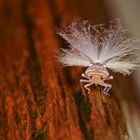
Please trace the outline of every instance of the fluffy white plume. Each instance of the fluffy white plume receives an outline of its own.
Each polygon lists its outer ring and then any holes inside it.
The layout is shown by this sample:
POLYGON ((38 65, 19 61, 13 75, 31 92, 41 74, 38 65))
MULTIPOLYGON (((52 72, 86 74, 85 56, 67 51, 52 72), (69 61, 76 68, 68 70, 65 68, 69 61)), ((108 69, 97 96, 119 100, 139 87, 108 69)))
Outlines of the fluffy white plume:
POLYGON ((137 55, 139 51, 138 42, 134 36, 129 34, 129 32, 123 29, 118 20, 117 20, 113 23, 112 21, 109 25, 109 26, 101 24, 93 26, 87 21, 77 21, 73 22, 70 26, 66 27, 64 27, 58 31, 58 34, 66 40, 70 45, 68 49, 63 49, 61 50, 61 54, 59 59, 62 64, 66 66, 71 66, 75 65, 76 66, 87 67, 97 62, 99 62, 103 64, 108 68, 116 72, 119 72, 125 74, 129 74, 131 70, 133 70, 137 67, 139 66, 139 59, 138 55, 137 55))
POLYGON ((90 62, 86 56, 75 49, 72 48, 68 50, 65 49, 61 49, 61 54, 60 59, 59 59, 61 63, 65 66, 72 66, 76 65, 74 66, 88 67, 90 64, 90 62))

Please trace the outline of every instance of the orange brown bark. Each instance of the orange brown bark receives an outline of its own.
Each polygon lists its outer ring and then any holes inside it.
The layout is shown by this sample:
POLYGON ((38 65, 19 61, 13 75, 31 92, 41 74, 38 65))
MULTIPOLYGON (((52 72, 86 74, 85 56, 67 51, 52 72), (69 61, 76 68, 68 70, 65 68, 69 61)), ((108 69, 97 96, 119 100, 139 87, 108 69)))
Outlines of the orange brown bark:
POLYGON ((81 88, 79 83, 80 75, 82 70, 79 68, 62 68, 55 56, 60 47, 65 46, 64 41, 59 38, 54 29, 62 24, 69 23, 73 18, 77 17, 87 18, 96 22, 106 21, 107 18, 103 4, 101 0, 81 0, 83 1, 77 0, 30 0, 1 0, 0 3, 0 140, 49 140, 114 140, 127 139, 127 133, 122 114, 117 101, 114 96, 108 97, 103 95, 102 90, 98 87, 95 91, 93 88, 90 95, 86 96, 84 89, 81 88))

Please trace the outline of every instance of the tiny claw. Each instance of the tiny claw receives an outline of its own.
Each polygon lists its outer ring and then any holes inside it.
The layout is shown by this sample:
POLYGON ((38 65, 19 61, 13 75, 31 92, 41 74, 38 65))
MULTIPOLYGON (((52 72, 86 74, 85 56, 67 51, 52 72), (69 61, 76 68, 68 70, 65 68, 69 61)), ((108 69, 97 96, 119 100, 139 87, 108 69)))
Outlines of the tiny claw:
POLYGON ((88 91, 87 94, 88 96, 90 93, 90 91, 88 91))
POLYGON ((105 92, 103 93, 107 96, 110 96, 110 94, 105 92))

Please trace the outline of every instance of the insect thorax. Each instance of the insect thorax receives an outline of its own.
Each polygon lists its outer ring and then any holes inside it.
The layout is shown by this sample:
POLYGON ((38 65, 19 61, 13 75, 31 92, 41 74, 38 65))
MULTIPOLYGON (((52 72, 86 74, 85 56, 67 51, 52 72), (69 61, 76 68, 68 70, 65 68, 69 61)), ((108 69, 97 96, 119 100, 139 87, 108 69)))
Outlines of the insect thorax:
POLYGON ((88 77, 92 77, 94 75, 98 75, 102 77, 103 78, 107 78, 109 75, 109 73, 107 69, 106 70, 106 66, 105 68, 103 64, 95 63, 95 64, 91 66, 86 69, 85 73, 88 77))

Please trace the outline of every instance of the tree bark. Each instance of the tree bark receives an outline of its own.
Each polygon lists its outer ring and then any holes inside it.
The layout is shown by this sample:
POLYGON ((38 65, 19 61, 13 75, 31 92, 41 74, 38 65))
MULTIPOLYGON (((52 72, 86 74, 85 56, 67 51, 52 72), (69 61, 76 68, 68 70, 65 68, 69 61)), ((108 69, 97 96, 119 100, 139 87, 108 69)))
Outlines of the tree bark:
POLYGON ((79 68, 63 68, 55 57, 60 47, 65 46, 64 41, 56 34, 55 29, 61 25, 66 24, 73 20, 76 17, 81 17, 84 19, 88 19, 96 23, 104 22, 107 21, 107 15, 102 0, 96 0, 94 1, 90 0, 86 1, 86 0, 41 0, 1 0, 0 3, 0 78, 0 140, 70 140, 127 140, 128 136, 121 108, 117 99, 113 94, 110 97, 103 95, 101 87, 93 88, 89 96, 85 95, 85 90, 80 87, 79 80, 83 69, 79 68))

